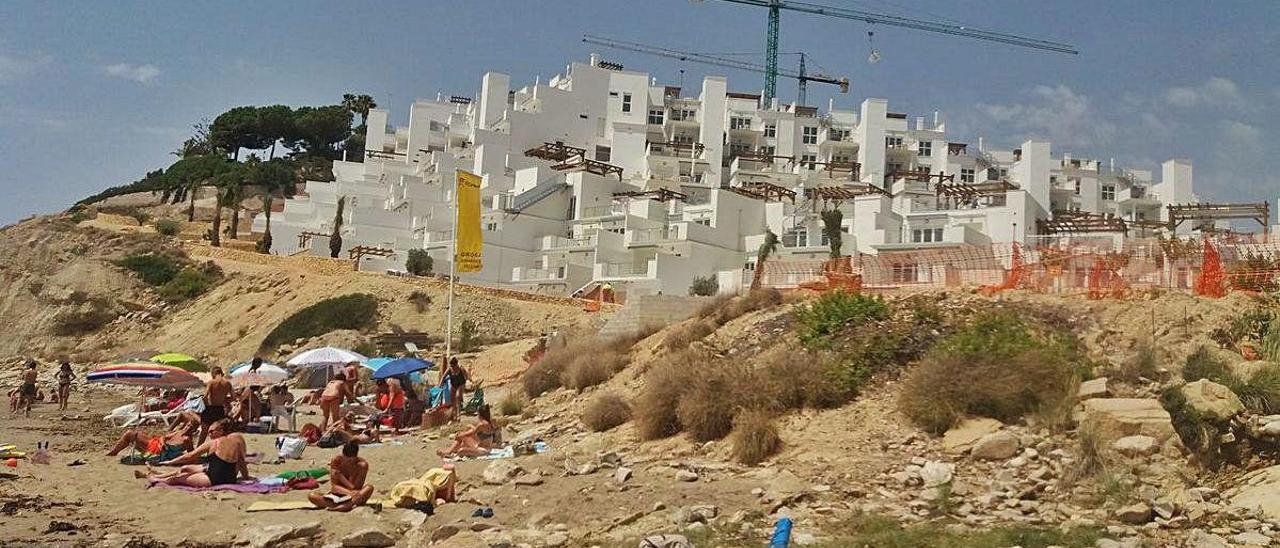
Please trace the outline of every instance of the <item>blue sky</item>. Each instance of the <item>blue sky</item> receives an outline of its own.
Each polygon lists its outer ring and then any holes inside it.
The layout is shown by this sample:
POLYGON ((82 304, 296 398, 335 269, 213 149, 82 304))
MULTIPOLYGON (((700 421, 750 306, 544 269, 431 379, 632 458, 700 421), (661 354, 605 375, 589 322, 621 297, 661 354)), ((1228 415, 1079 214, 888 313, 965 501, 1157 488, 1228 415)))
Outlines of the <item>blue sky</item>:
MULTIPOLYGON (((45 2, 6 0, 0 4, 0 185, 0 224, 59 209, 99 189, 131 181, 174 160, 169 154, 196 123, 240 104, 329 104, 348 91, 368 93, 403 122, 409 101, 442 93, 473 95, 485 70, 507 71, 518 85, 560 72, 568 61, 584 59, 592 50, 579 39, 584 32, 702 52, 762 52, 765 15, 760 9, 714 1, 662 0, 513 0, 342 2, 45 2)), ((1053 140, 1054 151, 1116 159, 1118 163, 1152 169, 1171 156, 1192 158, 1200 195, 1216 201, 1269 200, 1280 196, 1280 176, 1266 160, 1280 149, 1280 3, 1268 1, 1211 2, 1155 2, 982 0, 862 2, 820 0, 829 4, 957 22, 1075 44, 1083 53, 1073 56, 793 13, 782 15, 782 51, 806 51, 815 67, 853 80, 851 94, 834 96, 838 106, 853 108, 866 96, 887 98, 893 111, 927 116, 941 110, 954 140, 975 142, 979 134, 994 146, 1012 146, 1031 136, 1053 140), (878 65, 867 64, 869 29, 884 57, 878 65)), ((696 82, 705 74, 727 74, 732 90, 758 92, 762 76, 602 49, 605 57, 651 73, 664 83, 696 82)), ((813 84, 809 103, 825 106, 833 90, 813 84)), ((794 81, 782 80, 778 86, 783 99, 794 97, 794 81)))

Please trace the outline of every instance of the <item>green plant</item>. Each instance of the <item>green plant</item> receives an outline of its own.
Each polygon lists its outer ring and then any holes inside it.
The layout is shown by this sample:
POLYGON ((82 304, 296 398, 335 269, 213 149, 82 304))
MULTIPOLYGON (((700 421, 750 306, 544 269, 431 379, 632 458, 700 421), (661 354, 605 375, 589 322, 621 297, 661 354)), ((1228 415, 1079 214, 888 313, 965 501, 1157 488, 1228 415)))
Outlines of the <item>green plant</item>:
POLYGON ((1201 379, 1205 379, 1225 385, 1230 383, 1228 379, 1232 376, 1225 362, 1215 357, 1207 347, 1201 346, 1186 358, 1181 376, 1188 382, 1193 382, 1201 379))
POLYGON ((597 432, 609 430, 626 422, 631 418, 631 408, 623 399, 616 394, 605 392, 596 395, 587 405, 581 417, 584 424, 591 430, 597 432))
POLYGON ((1155 379, 1158 373, 1159 363, 1158 352, 1154 346, 1145 341, 1138 344, 1134 355, 1120 364, 1112 370, 1111 376, 1124 381, 1135 382, 1141 379, 1155 379))
POLYGON ((161 286, 173 279, 181 269, 180 261, 171 256, 167 255, 147 253, 128 256, 114 262, 118 266, 131 270, 144 282, 153 286, 161 286))
POLYGON ((329 242, 330 258, 338 258, 343 246, 341 233, 344 217, 343 217, 345 205, 345 196, 339 198, 337 204, 329 242))
POLYGON ((478 349, 480 343, 477 322, 471 319, 463 319, 459 326, 459 336, 457 346, 457 351, 463 353, 473 352, 478 349))
POLYGON ((704 277, 695 277, 692 282, 689 288, 689 295, 694 296, 715 296, 719 291, 718 280, 714 275, 704 277))
POLYGON ((382 350, 372 341, 366 340, 360 342, 354 346, 353 351, 367 357, 381 355, 383 354, 382 350))
POLYGON ((182 269, 170 280, 160 287, 158 291, 161 297, 170 302, 179 302, 192 299, 201 295, 215 285, 220 275, 215 272, 189 266, 182 269))
POLYGON ((52 331, 55 335, 66 336, 74 336, 83 335, 94 332, 115 320, 119 315, 117 309, 109 299, 96 298, 88 300, 78 308, 59 311, 53 317, 52 331))
POLYGON ((413 290, 408 297, 408 301, 412 303, 418 313, 422 313, 426 311, 432 303, 432 298, 425 292, 418 290, 413 290))
POLYGON ((796 307, 792 315, 799 325, 800 339, 807 347, 823 347, 829 342, 828 338, 846 325, 884 319, 891 313, 890 307, 881 299, 842 291, 832 291, 824 294, 809 304, 796 307))
POLYGON ((323 300, 298 311, 275 327, 264 339, 261 345, 263 349, 272 348, 298 339, 309 338, 340 329, 367 329, 376 325, 379 302, 373 295, 362 293, 355 293, 323 300))
POLYGON ((843 527, 844 531, 836 534, 832 544, 822 546, 839 547, 914 548, 922 547, 939 548, 1002 548, 1010 546, 1020 546, 1026 548, 1046 548, 1052 546, 1071 548, 1092 547, 1102 536, 1101 530, 1090 528, 1042 528, 1027 526, 1013 526, 982 530, 959 530, 934 521, 904 526, 892 517, 864 514, 855 517, 843 527))
POLYGON ((180 232, 181 226, 179 222, 169 219, 160 219, 155 224, 155 229, 157 233, 167 236, 175 236, 180 232))
POLYGON ((755 465, 775 454, 781 449, 782 443, 775 422, 774 416, 771 412, 757 409, 740 413, 734 418, 732 430, 729 435, 732 457, 740 463, 748 465, 755 465))
POLYGON ((830 257, 833 259, 841 257, 842 239, 843 230, 842 229, 843 213, 839 208, 826 210, 821 213, 822 227, 822 234, 827 239, 830 250, 830 257))
POLYGON ((427 276, 431 274, 433 270, 433 258, 424 249, 410 249, 408 252, 405 267, 406 271, 417 276, 427 276))

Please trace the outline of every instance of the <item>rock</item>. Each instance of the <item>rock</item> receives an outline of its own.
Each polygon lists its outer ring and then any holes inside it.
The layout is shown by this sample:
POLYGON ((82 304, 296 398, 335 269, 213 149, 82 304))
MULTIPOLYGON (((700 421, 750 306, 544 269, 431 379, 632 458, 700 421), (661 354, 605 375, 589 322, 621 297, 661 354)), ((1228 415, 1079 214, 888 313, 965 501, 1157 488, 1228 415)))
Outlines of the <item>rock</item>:
POLYGON ((1201 379, 1184 385, 1181 390, 1186 399, 1187 405, 1206 417, 1218 420, 1227 420, 1243 410, 1243 405, 1238 396, 1225 386, 1213 382, 1207 379, 1201 379))
POLYGON ((518 475, 523 471, 521 467, 511 462, 507 459, 499 459, 491 462, 484 470, 482 474, 483 483, 493 485, 500 485, 504 484, 518 475))
POLYGON ((925 487, 929 488, 941 486, 950 482, 954 472, 954 465, 935 461, 929 461, 924 464, 920 470, 919 474, 923 482, 925 487))
POLYGON ((699 476, 697 473, 687 470, 678 470, 675 475, 675 479, 682 482, 695 482, 699 480, 699 476))
POLYGON ((716 518, 719 514, 719 508, 714 505, 696 505, 688 508, 688 515, 689 521, 702 522, 708 522, 716 518))
POLYGON ((437 528, 431 533, 430 538, 431 542, 436 542, 448 539, 458 534, 460 530, 458 526, 450 524, 446 524, 437 528))
POLYGON ((962 454, 970 450, 979 439, 987 435, 994 433, 1000 429, 1002 425, 998 420, 987 418, 980 418, 976 419, 968 419, 953 427, 944 434, 941 441, 944 452, 955 455, 962 454))
POLYGON ((1083 401, 1083 410, 1079 420, 1081 429, 1092 429, 1100 438, 1103 443, 1109 443, 1122 437, 1134 435, 1144 435, 1152 437, 1162 444, 1174 435, 1170 416, 1156 399, 1121 398, 1096 398, 1083 401))
POLYGON ((619 466, 615 471, 614 478, 617 483, 624 483, 629 480, 632 476, 632 469, 627 467, 623 467, 619 466))
POLYGON ((1136 503, 1116 509, 1113 515, 1117 519, 1125 524, 1138 525, 1145 524, 1151 520, 1152 510, 1146 503, 1136 503))
POLYGON ((1261 469, 1242 476, 1239 480, 1238 487, 1227 492, 1228 504, 1232 509, 1259 512, 1267 518, 1274 521, 1280 521, 1280 465, 1275 465, 1270 467, 1261 469))
POLYGON ((1190 532, 1187 536, 1184 546, 1191 548, 1230 548, 1229 544, 1223 537, 1197 529, 1190 532))
POLYGON ((1018 438, 1009 432, 995 432, 981 437, 973 446, 970 454, 975 459, 994 460, 1007 459, 1014 456, 1018 452, 1020 445, 1018 438))
POLYGON ((1271 539, 1265 535, 1257 532, 1247 531, 1231 536, 1231 542, 1241 545, 1260 546, 1269 546, 1271 543, 1271 539))
POLYGON ((1272 421, 1264 424, 1260 427, 1258 431, 1261 435, 1270 436, 1280 436, 1280 421, 1272 421))
POLYGON ((247 545, 253 548, 267 548, 291 539, 314 537, 321 533, 322 527, 319 520, 298 525, 278 524, 250 527, 241 531, 235 544, 247 545))
POLYGON ((537 486, 543 484, 543 479, 540 473, 535 471, 530 473, 523 474, 517 477, 516 478, 513 483, 516 485, 527 486, 537 486))
POLYGON ((1110 395, 1108 384, 1108 378, 1104 377, 1097 378, 1082 382, 1078 390, 1077 397, 1078 400, 1085 400, 1095 398, 1104 398, 1110 395))
POLYGON ((366 528, 347 535, 342 540, 342 546, 345 548, 384 548, 395 544, 396 540, 386 533, 376 528, 366 528))
POLYGON ((1131 457, 1148 456, 1154 454, 1159 448, 1157 441, 1153 437, 1142 435, 1133 435, 1117 439, 1112 445, 1112 448, 1120 454, 1131 457))
POLYGON ((579 475, 588 475, 593 474, 599 470, 599 464, 594 462, 585 463, 578 468, 576 472, 579 475))
POLYGON ((562 532, 556 532, 547 535, 542 540, 542 545, 548 547, 558 547, 567 545, 569 541, 568 535, 562 532))

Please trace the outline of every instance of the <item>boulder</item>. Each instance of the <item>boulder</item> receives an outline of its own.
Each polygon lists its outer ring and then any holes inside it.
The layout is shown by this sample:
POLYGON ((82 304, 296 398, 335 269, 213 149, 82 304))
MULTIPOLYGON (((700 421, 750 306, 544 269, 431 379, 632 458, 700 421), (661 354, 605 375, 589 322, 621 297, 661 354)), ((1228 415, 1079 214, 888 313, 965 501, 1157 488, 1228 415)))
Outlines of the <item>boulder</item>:
POLYGON ((1096 398, 1104 398, 1110 395, 1107 376, 1097 378, 1082 382, 1078 390, 1077 395, 1077 400, 1084 400, 1096 398))
POLYGON ((1245 531, 1232 536, 1230 541, 1238 545, 1251 546, 1269 546, 1271 543, 1271 539, 1265 535, 1254 531, 1245 531))
POLYGON ((971 450, 971 456, 978 459, 993 460, 1008 459, 1017 454, 1020 447, 1020 443, 1017 437, 1008 432, 995 432, 984 436, 977 440, 971 450))
POLYGON ((694 482, 698 481, 699 477, 697 473, 687 470, 678 470, 675 475, 675 479, 682 482, 694 482))
POLYGON ((393 546, 397 540, 387 533, 375 528, 366 528, 347 535, 342 540, 342 546, 345 548, 382 548, 393 546))
POLYGON ((484 470, 482 474, 482 479, 485 484, 496 485, 501 485, 516 477, 523 471, 521 467, 513 463, 506 459, 499 459, 491 462, 484 470))
POLYGON ((989 418, 977 418, 965 420, 947 431, 943 436, 941 441, 944 452, 955 455, 962 454, 971 449, 980 438, 998 431, 1002 425, 1000 421, 989 418))
POLYGON ((1152 511, 1151 507, 1144 503, 1136 503, 1121 507, 1115 510, 1114 517, 1125 524, 1138 525, 1144 524, 1150 521, 1152 516, 1152 511))
POLYGON ((1151 436, 1161 445, 1175 434, 1169 414, 1156 399, 1118 398, 1097 398, 1084 401, 1079 421, 1082 429, 1089 429, 1096 433, 1105 444, 1127 436, 1138 435, 1151 436))
POLYGON ((1220 536, 1197 529, 1191 531, 1187 536, 1184 546, 1191 548, 1230 548, 1230 544, 1225 539, 1220 536))
POLYGON ((1159 450, 1159 446, 1154 437, 1143 435, 1133 435, 1118 439, 1112 444, 1112 448, 1119 453, 1126 456, 1133 457, 1148 456, 1153 454, 1159 450))
POLYGON ((249 527, 241 531, 236 540, 237 545, 247 545, 253 548, 268 548, 292 539, 307 538, 321 534, 321 525, 320 521, 315 521, 297 525, 279 524, 249 527))
POLYGON ((935 461, 929 461, 924 464, 919 471, 919 475, 923 481, 925 487, 930 488, 937 487, 948 483, 952 480, 954 469, 954 465, 935 461))
POLYGON ((1249 473, 1238 480, 1237 487, 1223 493, 1229 506, 1237 509, 1260 512, 1267 518, 1273 520, 1280 520, 1280 465, 1275 465, 1249 473))
POLYGON ((1188 405, 1205 417, 1217 420, 1225 420, 1232 417, 1245 408, 1238 396, 1225 386, 1206 379, 1201 379, 1184 385, 1181 389, 1188 405))

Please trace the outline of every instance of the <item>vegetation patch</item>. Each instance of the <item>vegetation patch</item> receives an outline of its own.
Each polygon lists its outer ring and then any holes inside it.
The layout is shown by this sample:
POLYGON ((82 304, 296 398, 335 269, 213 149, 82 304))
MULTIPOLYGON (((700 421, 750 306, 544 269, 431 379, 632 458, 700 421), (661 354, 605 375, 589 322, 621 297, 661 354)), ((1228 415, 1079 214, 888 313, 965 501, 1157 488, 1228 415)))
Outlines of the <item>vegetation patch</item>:
POLYGON ((690 296, 715 296, 719 291, 717 277, 713 276, 695 277, 690 286, 688 291, 690 296))
POLYGON ((426 276, 432 274, 434 265, 433 260, 426 250, 420 249, 409 249, 405 267, 407 272, 417 276, 426 276))
POLYGON ((1280 366, 1268 364, 1262 366, 1247 377, 1233 372, 1225 361, 1213 355, 1208 348, 1200 347, 1189 356, 1183 367, 1183 379, 1189 382, 1205 379, 1227 387, 1240 398, 1242 402, 1250 411, 1263 415, 1280 413, 1280 366))
POLYGON ((155 226, 156 233, 166 236, 175 236, 180 233, 181 225, 178 221, 168 219, 163 219, 156 221, 155 226))
POLYGON ((498 402, 497 409, 500 415, 505 416, 513 416, 522 414, 527 402, 520 394, 514 391, 510 391, 498 402))
POLYGON ((672 330, 663 341, 663 346, 670 351, 678 351, 687 348, 694 342, 704 338, 731 321, 752 312, 776 306, 782 302, 782 294, 775 290, 753 290, 742 296, 725 295, 717 297, 703 305, 695 312, 693 319, 672 330))
POLYGON ((752 410, 740 414, 735 418, 733 428, 729 436, 733 458, 740 463, 748 465, 755 465, 775 454, 781 449, 782 445, 773 414, 762 410, 752 410))
POLYGON ((161 297, 170 302, 180 302, 193 299, 203 294, 216 285, 222 276, 221 269, 211 262, 198 266, 188 266, 179 271, 173 278, 158 288, 161 297))
POLYGON ((847 325, 885 319, 891 314, 890 307, 880 298, 842 291, 832 291, 824 294, 809 304, 797 307, 792 314, 798 325, 801 342, 811 347, 830 346, 830 337, 847 325))
POLYGON ((119 315, 119 310, 110 300, 103 298, 96 298, 83 303, 79 307, 60 311, 54 315, 52 331, 55 335, 66 336, 74 336, 83 335, 94 332, 115 320, 119 315))
POLYGON ((264 349, 274 348, 282 344, 289 343, 295 340, 313 337, 336 330, 345 329, 359 330, 373 327, 376 323, 379 301, 372 294, 356 293, 323 300, 298 311, 275 327, 264 339, 260 346, 264 349))
POLYGON ((581 417, 584 424, 593 431, 598 432, 609 430, 627 422, 631 417, 631 408, 622 398, 612 393, 607 392, 597 394, 587 405, 581 417))
POLYGON ((122 259, 115 261, 116 265, 134 272, 143 282, 153 286, 161 286, 172 280, 183 267, 182 262, 174 256, 163 254, 146 253, 126 256, 122 259))

